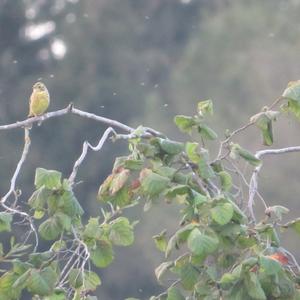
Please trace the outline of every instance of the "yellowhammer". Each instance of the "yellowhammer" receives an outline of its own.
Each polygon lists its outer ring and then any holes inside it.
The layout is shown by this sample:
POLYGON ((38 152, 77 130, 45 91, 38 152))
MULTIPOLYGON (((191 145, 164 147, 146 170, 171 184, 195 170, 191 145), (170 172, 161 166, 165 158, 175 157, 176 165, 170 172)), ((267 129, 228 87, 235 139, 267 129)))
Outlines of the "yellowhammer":
POLYGON ((29 110, 28 118, 29 117, 33 117, 41 115, 46 111, 48 107, 50 102, 50 98, 49 93, 45 85, 41 82, 38 82, 33 85, 33 91, 30 97, 29 110))

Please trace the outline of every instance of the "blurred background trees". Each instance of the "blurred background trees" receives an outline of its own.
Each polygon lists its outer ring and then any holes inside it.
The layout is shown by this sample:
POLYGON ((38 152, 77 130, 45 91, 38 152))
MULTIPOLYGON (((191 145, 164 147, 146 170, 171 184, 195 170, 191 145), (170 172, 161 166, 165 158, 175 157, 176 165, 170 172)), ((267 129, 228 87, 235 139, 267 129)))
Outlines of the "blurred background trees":
MULTIPOLYGON (((54 0, 0 0, 0 95, 1 99, 0 122, 4 124, 24 119, 28 112, 28 100, 32 84, 40 78, 46 83, 51 95, 50 110, 63 108, 70 102, 82 109, 124 122, 131 126, 146 125, 167 133, 171 137, 178 137, 178 132, 172 125, 173 115, 180 113, 192 113, 197 102, 202 99, 210 98, 214 100, 218 125, 217 130, 221 135, 225 128, 233 129, 244 123, 266 103, 271 103, 282 91, 289 80, 299 79, 300 28, 299 24, 300 0, 233 1, 229 0, 153 0, 146 1, 124 0, 54 0)), ((120 249, 112 266, 101 274, 103 285, 99 293, 100 299, 122 299, 128 296, 146 297, 160 290, 155 281, 153 270, 161 259, 150 239, 164 224, 172 229, 174 211, 168 204, 144 214, 138 227, 136 245, 129 249, 120 249), (118 286, 111 286, 112 278, 118 282, 118 286)), ((32 151, 26 165, 26 174, 20 183, 25 202, 33 189, 33 176, 36 166, 57 169, 68 175, 71 171, 72 164, 79 154, 83 140, 96 141, 105 128, 72 116, 68 116, 61 119, 50 120, 41 126, 32 128, 32 151)), ((299 215, 298 199, 300 171, 296 164, 289 163, 289 158, 278 158, 277 162, 266 166, 262 175, 262 192, 269 203, 281 203, 290 208, 294 216, 299 215)), ((79 177, 83 179, 78 197, 87 212, 95 216, 100 213, 93 209, 98 186, 110 170, 114 156, 127 151, 108 143, 101 153, 92 154, 80 171, 79 177)), ((0 188, 3 194, 7 190, 10 177, 20 154, 23 132, 1 132, 0 163, 1 177, 0 188)), ((276 141, 275 146, 300 144, 289 136, 299 131, 299 125, 281 118, 282 139, 276 141)), ((287 237, 285 242, 289 250, 296 250, 299 242, 287 237)), ((261 141, 251 140, 238 141, 250 149, 258 145, 261 141)), ((137 219, 141 218, 139 209, 131 216, 137 219)))

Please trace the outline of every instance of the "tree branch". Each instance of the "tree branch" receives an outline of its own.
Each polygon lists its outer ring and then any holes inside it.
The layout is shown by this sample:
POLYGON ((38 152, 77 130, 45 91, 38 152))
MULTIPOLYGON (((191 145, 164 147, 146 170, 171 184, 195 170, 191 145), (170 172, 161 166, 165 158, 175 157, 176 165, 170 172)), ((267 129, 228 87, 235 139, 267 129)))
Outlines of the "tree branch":
MULTIPOLYGON (((258 182, 257 178, 263 164, 261 163, 260 165, 255 168, 252 174, 249 185, 248 209, 253 220, 255 223, 255 217, 253 208, 254 204, 254 198, 258 191, 257 192, 258 186, 258 182)), ((257 151, 255 155, 256 158, 260 159, 264 156, 269 155, 275 155, 288 153, 295 152, 300 152, 300 146, 295 146, 293 147, 282 148, 276 149, 269 149, 257 151)))
POLYGON ((230 133, 230 135, 224 140, 220 142, 220 146, 219 149, 218 154, 215 160, 211 162, 213 163, 219 160, 226 158, 228 156, 229 152, 222 156, 222 153, 225 145, 227 145, 235 135, 243 131, 254 124, 254 122, 250 122, 245 125, 237 129, 230 133))
POLYGON ((71 102, 66 108, 59 110, 51 112, 46 113, 40 116, 33 117, 26 119, 22 121, 18 121, 14 123, 9 124, 0 126, 0 130, 6 130, 25 127, 29 127, 34 123, 40 123, 45 121, 51 118, 62 116, 71 113, 85 118, 92 119, 107 125, 121 129, 127 132, 131 132, 135 130, 132 128, 118 121, 103 117, 87 112, 74 108, 73 104, 71 102))
POLYGON ((23 150, 22 155, 18 163, 15 171, 12 178, 11 177, 11 182, 9 191, 2 197, 1 202, 1 203, 5 203, 5 202, 12 193, 15 192, 16 181, 22 166, 26 158, 29 151, 30 145, 31 143, 29 133, 29 129, 26 127, 25 126, 24 133, 25 131, 24 142, 24 146, 23 150))
POLYGON ((76 161, 73 167, 72 173, 70 175, 68 180, 71 186, 74 184, 74 181, 78 171, 79 166, 81 165, 85 158, 87 154, 88 148, 92 149, 94 151, 100 151, 103 146, 103 145, 108 138, 111 133, 112 133, 116 134, 115 130, 111 127, 110 127, 108 128, 107 128, 96 146, 92 146, 89 142, 85 141, 84 141, 82 149, 82 152, 78 159, 76 161))

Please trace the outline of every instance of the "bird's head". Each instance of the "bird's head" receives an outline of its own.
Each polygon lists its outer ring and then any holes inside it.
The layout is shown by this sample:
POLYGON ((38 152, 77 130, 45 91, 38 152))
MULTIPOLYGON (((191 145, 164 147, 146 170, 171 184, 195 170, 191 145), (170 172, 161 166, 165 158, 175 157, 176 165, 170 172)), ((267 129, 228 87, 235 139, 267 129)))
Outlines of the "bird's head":
POLYGON ((41 91, 45 91, 46 90, 46 86, 41 82, 36 82, 33 86, 33 90, 41 91))

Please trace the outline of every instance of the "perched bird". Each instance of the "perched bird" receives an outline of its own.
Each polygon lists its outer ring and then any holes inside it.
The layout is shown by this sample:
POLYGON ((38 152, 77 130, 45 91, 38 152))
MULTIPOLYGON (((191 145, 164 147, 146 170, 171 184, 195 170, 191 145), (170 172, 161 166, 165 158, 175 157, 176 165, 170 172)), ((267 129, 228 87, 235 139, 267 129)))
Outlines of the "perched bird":
POLYGON ((33 117, 41 115, 46 111, 48 107, 50 102, 50 98, 49 93, 45 85, 41 82, 36 82, 33 86, 33 91, 30 97, 29 110, 28 118, 29 117, 33 117))

